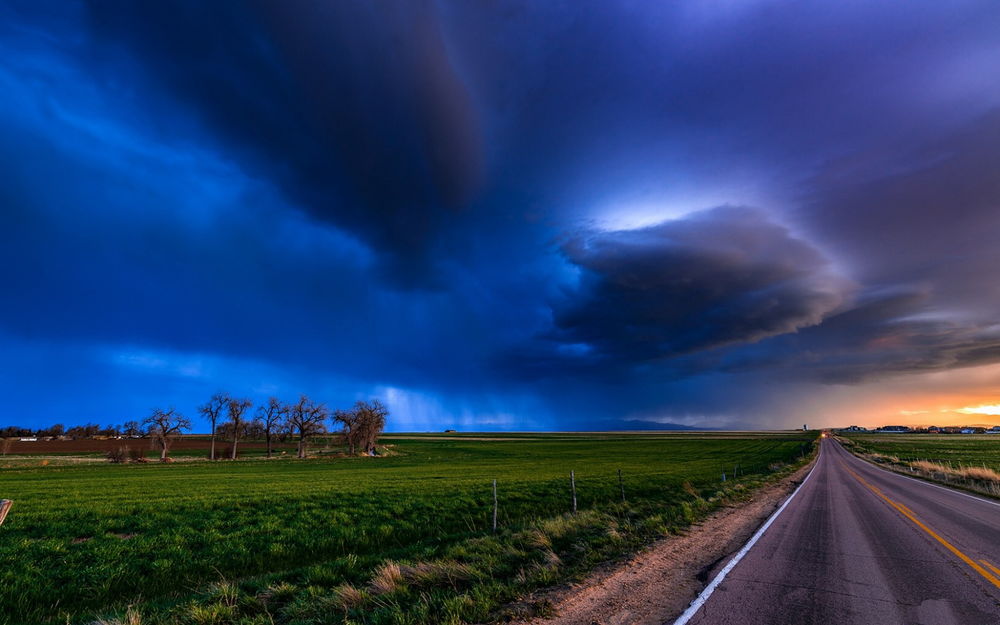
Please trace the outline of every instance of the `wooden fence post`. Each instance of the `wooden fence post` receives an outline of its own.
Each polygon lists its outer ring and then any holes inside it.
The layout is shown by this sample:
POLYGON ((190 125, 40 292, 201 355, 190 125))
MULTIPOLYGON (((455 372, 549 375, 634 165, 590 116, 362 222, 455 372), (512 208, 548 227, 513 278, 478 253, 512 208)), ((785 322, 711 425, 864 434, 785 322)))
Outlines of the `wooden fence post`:
POLYGON ((12 500, 2 499, 0 502, 0 525, 2 525, 6 518, 12 506, 12 500))
POLYGON ((575 482, 575 471, 571 470, 571 480, 572 502, 572 510, 574 514, 577 512, 577 500, 575 482))
POLYGON ((498 504, 497 489, 497 481, 495 478, 493 481, 493 506, 492 525, 493 533, 496 533, 497 529, 498 504))

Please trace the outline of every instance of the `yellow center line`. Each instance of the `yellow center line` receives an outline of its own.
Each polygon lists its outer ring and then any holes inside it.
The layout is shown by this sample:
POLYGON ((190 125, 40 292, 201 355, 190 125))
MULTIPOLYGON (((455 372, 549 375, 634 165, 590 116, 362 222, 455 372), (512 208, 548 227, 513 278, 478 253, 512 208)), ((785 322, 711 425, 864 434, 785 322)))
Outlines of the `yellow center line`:
POLYGON ((906 517, 971 567, 982 576, 996 587, 1000 589, 1000 570, 983 560, 984 564, 998 575, 995 575, 958 549, 918 519, 914 513, 906 506, 896 502, 889 498, 876 487, 870 484, 841 461, 841 463, 847 471, 861 483, 906 517))
POLYGON ((1000 571, 997 567, 992 565, 991 563, 984 559, 979 560, 995 573, 999 575, 1000 575, 1000 571))

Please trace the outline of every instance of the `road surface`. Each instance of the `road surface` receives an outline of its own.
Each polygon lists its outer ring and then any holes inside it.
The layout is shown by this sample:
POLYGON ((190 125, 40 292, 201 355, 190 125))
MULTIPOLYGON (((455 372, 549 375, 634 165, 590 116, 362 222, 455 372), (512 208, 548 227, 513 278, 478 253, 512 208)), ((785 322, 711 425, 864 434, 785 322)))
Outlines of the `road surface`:
POLYGON ((699 607, 695 604, 678 622, 702 625, 803 625, 810 624, 862 625, 1000 625, 1000 504, 881 470, 851 455, 832 439, 824 438, 815 467, 795 495, 699 607))

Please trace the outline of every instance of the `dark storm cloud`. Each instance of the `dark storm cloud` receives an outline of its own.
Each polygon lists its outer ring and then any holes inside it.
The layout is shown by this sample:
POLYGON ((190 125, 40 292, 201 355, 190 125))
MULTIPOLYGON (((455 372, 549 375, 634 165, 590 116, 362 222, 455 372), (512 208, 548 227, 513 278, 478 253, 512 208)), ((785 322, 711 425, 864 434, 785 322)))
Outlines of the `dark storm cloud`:
POLYGON ((290 199, 317 217, 356 232, 381 252, 401 281, 422 280, 429 247, 436 245, 454 210, 464 205, 479 183, 483 159, 476 113, 447 53, 433 7, 429 2, 402 2, 377 6, 366 3, 260 2, 247 4, 204 2, 138 3, 95 0, 88 4, 99 53, 114 72, 123 72, 122 64, 112 60, 123 48, 138 55, 141 74, 134 78, 163 89, 167 95, 187 104, 252 172, 277 180, 290 199))
POLYGON ((813 237, 834 249, 859 280, 874 287, 908 284, 919 285, 927 292, 926 306, 948 314, 958 309, 980 316, 992 317, 1000 300, 1000 281, 995 278, 1000 262, 1000 220, 1000 107, 907 153, 905 158, 883 154, 862 154, 835 161, 819 173, 799 215, 813 237))
POLYGON ((817 324, 844 302, 849 285, 830 271, 826 260, 808 244, 790 235, 787 229, 770 221, 762 211, 741 207, 721 207, 638 230, 584 233, 571 239, 562 248, 566 259, 580 270, 579 284, 554 305, 554 337, 561 343, 561 352, 598 360, 607 359, 632 363, 673 357, 730 344, 752 342, 817 324))

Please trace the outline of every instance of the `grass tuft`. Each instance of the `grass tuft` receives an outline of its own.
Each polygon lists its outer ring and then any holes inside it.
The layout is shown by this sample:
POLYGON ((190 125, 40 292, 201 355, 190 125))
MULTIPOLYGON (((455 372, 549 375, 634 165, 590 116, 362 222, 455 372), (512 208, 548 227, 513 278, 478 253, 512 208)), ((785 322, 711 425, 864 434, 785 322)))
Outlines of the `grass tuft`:
POLYGON ((392 593, 404 586, 405 583, 401 568, 396 562, 388 561, 380 567, 373 576, 370 582, 370 587, 372 592, 377 595, 392 593))

